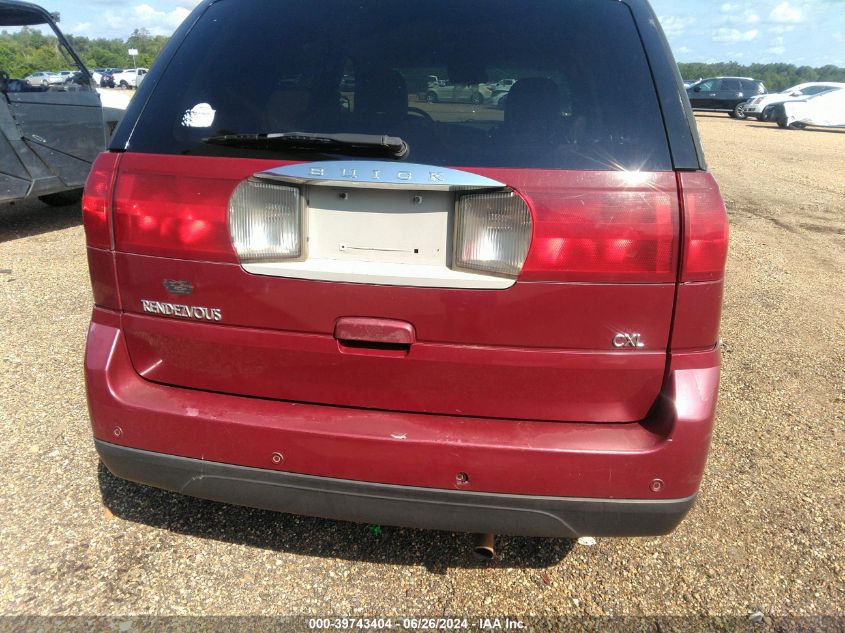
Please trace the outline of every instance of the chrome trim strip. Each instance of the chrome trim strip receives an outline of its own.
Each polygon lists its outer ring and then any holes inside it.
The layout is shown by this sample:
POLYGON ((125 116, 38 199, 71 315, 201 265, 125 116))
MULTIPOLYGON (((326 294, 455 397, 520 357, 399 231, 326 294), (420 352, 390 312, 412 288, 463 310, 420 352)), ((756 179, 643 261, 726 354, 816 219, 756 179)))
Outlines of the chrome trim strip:
POLYGON ((317 161, 284 166, 254 174, 255 178, 303 185, 320 186, 448 191, 463 190, 498 190, 506 188, 506 184, 469 172, 436 166, 388 161, 317 161))

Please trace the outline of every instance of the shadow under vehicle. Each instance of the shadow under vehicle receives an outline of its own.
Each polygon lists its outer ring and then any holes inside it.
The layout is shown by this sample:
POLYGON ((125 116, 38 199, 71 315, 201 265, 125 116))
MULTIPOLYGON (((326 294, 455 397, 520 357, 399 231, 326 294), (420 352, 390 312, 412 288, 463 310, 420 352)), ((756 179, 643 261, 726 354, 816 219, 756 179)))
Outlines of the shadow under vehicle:
POLYGON ((46 25, 51 28, 58 40, 58 48, 68 64, 78 72, 68 84, 31 85, 22 78, 11 78, 7 70, 0 67, 0 202, 37 198, 50 205, 68 204, 78 200, 94 159, 105 147, 107 135, 100 98, 93 85, 91 75, 59 29, 52 14, 37 5, 10 0, 0 0, 0 28, 46 25))

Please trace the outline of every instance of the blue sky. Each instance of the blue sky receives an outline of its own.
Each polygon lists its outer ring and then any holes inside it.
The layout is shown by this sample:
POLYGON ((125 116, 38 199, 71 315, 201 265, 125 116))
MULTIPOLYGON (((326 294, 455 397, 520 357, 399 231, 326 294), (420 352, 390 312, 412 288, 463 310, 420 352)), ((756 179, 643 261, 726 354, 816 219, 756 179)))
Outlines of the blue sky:
POLYGON ((785 62, 800 65, 821 66, 829 64, 845 67, 845 0, 756 0, 727 2, 690 0, 652 0, 652 4, 666 32, 678 61, 685 62, 699 61, 703 62, 734 61, 745 63, 785 62))
MULTIPOLYGON (((725 2, 706 0, 652 0, 652 4, 660 18, 679 61, 787 62, 802 65, 820 66, 832 63, 845 68, 845 0, 756 0, 725 2)), ((62 16, 61 27, 66 32, 85 36, 126 37, 135 28, 143 27, 155 34, 170 34, 196 4, 196 0, 34 0, 52 11, 59 11, 62 16)))

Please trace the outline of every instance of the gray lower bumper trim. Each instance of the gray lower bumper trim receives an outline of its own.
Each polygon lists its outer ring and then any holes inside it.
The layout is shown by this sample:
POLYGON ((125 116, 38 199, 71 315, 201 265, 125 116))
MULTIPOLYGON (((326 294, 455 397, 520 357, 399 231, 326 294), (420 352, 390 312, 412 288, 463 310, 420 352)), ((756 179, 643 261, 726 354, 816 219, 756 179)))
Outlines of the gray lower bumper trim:
POLYGON ((670 533, 690 509, 696 497, 676 500, 627 500, 572 498, 485 493, 412 487, 338 479, 267 470, 200 460, 128 448, 96 440, 96 447, 103 462, 112 473, 123 479, 210 500, 289 513, 366 523, 438 530, 550 537, 609 536, 653 536, 670 533))

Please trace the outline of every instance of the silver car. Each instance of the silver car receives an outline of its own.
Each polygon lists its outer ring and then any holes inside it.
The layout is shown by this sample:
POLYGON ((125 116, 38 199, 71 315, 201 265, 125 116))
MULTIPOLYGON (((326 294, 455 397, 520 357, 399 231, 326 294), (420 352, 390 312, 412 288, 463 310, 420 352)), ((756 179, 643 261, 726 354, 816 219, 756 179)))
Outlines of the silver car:
POLYGON ((55 74, 47 71, 39 71, 30 74, 24 78, 24 81, 31 86, 46 86, 55 82, 51 81, 55 74))

